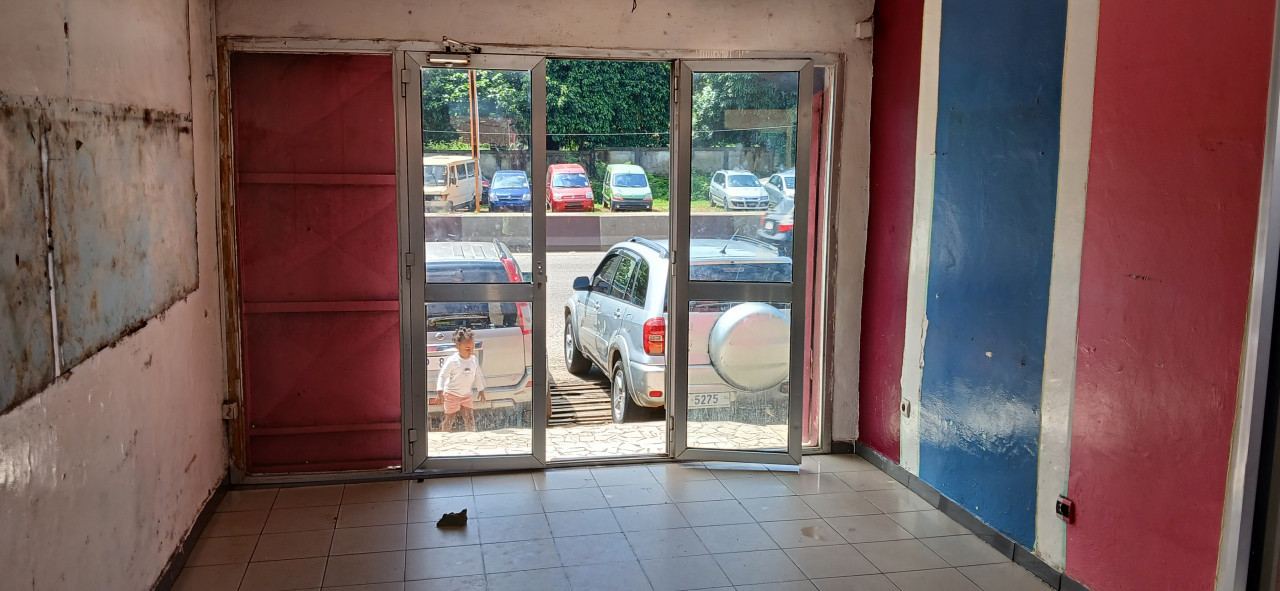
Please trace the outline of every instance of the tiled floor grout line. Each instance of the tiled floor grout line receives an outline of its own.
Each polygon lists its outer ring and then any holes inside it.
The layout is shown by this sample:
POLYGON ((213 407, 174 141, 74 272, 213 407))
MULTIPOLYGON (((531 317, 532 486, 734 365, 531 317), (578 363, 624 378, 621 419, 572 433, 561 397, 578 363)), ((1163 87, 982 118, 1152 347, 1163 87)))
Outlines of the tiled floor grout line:
MULTIPOLYGON (((575 509, 564 509, 560 511, 550 511, 543 501, 544 496, 558 496, 553 491, 563 491, 567 493, 574 491, 590 491, 606 499, 604 505, 597 508, 607 510, 610 515, 617 515, 618 510, 646 506, 671 505, 677 515, 687 523, 683 526, 656 528, 664 530, 679 529, 689 529, 700 542, 705 543, 702 539, 706 533, 705 528, 735 524, 722 524, 713 520, 698 526, 688 521, 689 506, 681 506, 695 503, 725 501, 734 501, 731 506, 746 512, 744 519, 750 520, 737 525, 753 525, 764 532, 768 537, 771 547, 763 551, 782 552, 787 558, 786 563, 795 568, 805 578, 796 580, 813 582, 820 579, 811 578, 787 551, 801 548, 835 546, 847 546, 866 560, 870 561, 857 546, 861 544, 870 544, 886 542, 885 540, 870 540, 863 542, 855 542, 845 538, 841 528, 837 528, 830 520, 848 517, 872 517, 879 516, 886 517, 900 528, 903 526, 892 516, 910 513, 931 513, 931 508, 917 508, 909 502, 908 495, 899 495, 903 498, 891 505, 886 503, 894 498, 891 494, 887 500, 882 497, 880 504, 871 503, 877 513, 845 516, 840 515, 832 516, 824 515, 812 507, 810 497, 827 494, 850 494, 870 502, 865 495, 876 492, 910 490, 897 488, 858 490, 852 483, 837 475, 872 471, 868 470, 836 470, 825 472, 814 472, 798 473, 802 476, 812 476, 811 480, 819 480, 828 475, 835 476, 846 488, 830 492, 823 492, 822 485, 818 484, 816 488, 812 488, 799 481, 795 482, 785 479, 784 475, 793 473, 770 471, 753 475, 742 473, 735 474, 723 468, 712 468, 702 467, 701 469, 710 471, 709 478, 693 479, 659 477, 650 469, 648 475, 657 485, 662 497, 660 503, 644 502, 633 505, 631 500, 624 498, 625 502, 616 506, 609 503, 609 499, 604 490, 609 487, 628 487, 649 485, 650 479, 641 478, 644 482, 634 482, 634 476, 620 475, 620 479, 610 480, 606 479, 607 485, 601 484, 594 472, 588 472, 590 484, 583 486, 555 488, 538 489, 538 480, 534 477, 532 489, 525 490, 516 490, 499 484, 495 486, 491 482, 486 493, 477 494, 473 488, 466 494, 439 497, 425 496, 421 498, 410 498, 409 483, 405 482, 403 495, 400 500, 406 504, 405 510, 411 502, 430 503, 436 499, 453 498, 468 498, 470 504, 476 504, 481 497, 517 493, 533 493, 533 497, 538 501, 536 510, 547 524, 550 536, 543 540, 551 543, 557 558, 558 566, 545 568, 554 568, 563 574, 572 586, 572 581, 568 579, 571 569, 592 566, 598 563, 582 564, 569 566, 557 543, 559 539, 589 536, 599 534, 582 533, 570 535, 556 535, 550 528, 556 513, 567 513, 575 509), (829 528, 835 529, 839 537, 833 539, 839 541, 834 544, 821 544, 785 547, 765 526, 766 524, 790 521, 810 521, 820 522, 829 528), (697 483, 695 482, 714 482, 728 492, 730 498, 686 501, 678 501, 670 495, 669 488, 673 485, 697 483), (794 499, 814 513, 813 517, 791 515, 791 509, 781 509, 790 513, 788 519, 768 519, 773 513, 758 515, 747 509, 749 505, 760 507, 760 503, 769 503, 764 499, 794 499), (768 485, 782 483, 786 494, 777 494, 777 491, 769 490, 768 485), (752 491, 752 481, 767 486, 761 491, 752 491), (758 492, 764 492, 766 496, 753 496, 758 492), (892 514, 887 509, 897 509, 892 514), (700 527, 705 529, 699 532, 700 527)), ((952 565, 951 561, 943 558, 932 546, 924 543, 925 540, 945 538, 963 538, 973 533, 967 530, 963 532, 936 530, 920 535, 907 531, 910 537, 887 541, 912 541, 923 547, 922 551, 938 560, 939 565, 948 565, 925 569, 901 569, 897 568, 887 571, 873 563, 870 564, 879 576, 886 577, 890 574, 909 572, 923 572, 929 570, 956 571, 966 581, 981 589, 979 582, 960 568, 1012 563, 1008 560, 997 562, 981 562, 960 566, 952 565)), ((359 505, 384 502, 389 497, 381 497, 376 494, 360 501, 348 497, 346 486, 338 498, 333 526, 328 530, 330 535, 325 563, 320 571, 321 585, 325 582, 339 532, 343 529, 350 530, 382 526, 365 524, 343 528, 337 527, 337 521, 344 507, 354 507, 359 505)), ((276 511, 314 507, 322 507, 327 505, 310 505, 302 507, 276 507, 280 500, 278 496, 273 498, 261 525, 257 526, 254 544, 249 550, 248 557, 244 570, 240 574, 237 587, 242 587, 249 582, 249 567, 254 564, 257 547, 261 547, 263 536, 270 535, 264 532, 276 511)), ((628 562, 634 560, 636 565, 640 567, 646 583, 653 587, 655 583, 649 572, 645 570, 632 542, 621 522, 617 524, 618 532, 604 532, 607 534, 620 536, 623 543, 630 551, 628 562)), ((402 583, 411 581, 408 577, 409 526, 419 523, 429 523, 429 521, 415 521, 411 523, 407 513, 400 522, 392 525, 402 525, 404 529, 401 542, 403 562, 402 567, 405 574, 400 578, 402 583)), ((716 557, 721 555, 738 554, 750 550, 723 550, 716 552, 704 547, 702 555, 716 565, 716 569, 722 577, 732 585, 729 575, 716 557)), ((481 575, 486 581, 490 575, 483 553, 483 542, 477 539, 476 546, 480 553, 481 575)), ((533 514, 518 511, 510 514, 494 515, 491 518, 516 517, 533 514)), ((353 554, 375 554, 382 550, 355 551, 353 554)), ((444 578, 458 576, 453 573, 440 572, 438 578, 444 578)), ((352 518, 359 524, 360 515, 356 515, 352 518)), ((565 506, 563 501, 568 499, 561 498, 560 506, 565 506)), ((619 489, 611 489, 615 492, 626 492, 619 489)), ((482 518, 477 516, 477 526, 482 518)), ((290 559, 280 558, 276 562, 290 559)), ((532 505, 524 510, 533 509, 532 505)), ((565 497, 573 497, 569 493, 565 497)), ((373 519, 371 523, 379 520, 373 519)), ((242 509, 248 511, 253 509, 242 509)))

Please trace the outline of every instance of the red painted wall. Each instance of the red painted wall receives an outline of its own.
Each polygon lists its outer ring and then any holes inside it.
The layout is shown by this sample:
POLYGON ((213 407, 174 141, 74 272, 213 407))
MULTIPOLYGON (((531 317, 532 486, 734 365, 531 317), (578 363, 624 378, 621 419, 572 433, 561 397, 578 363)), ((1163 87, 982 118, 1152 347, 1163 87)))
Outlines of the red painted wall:
POLYGON ((899 411, 911 231, 913 219, 914 173, 924 0, 897 0, 877 3, 875 10, 871 135, 869 223, 862 322, 860 372, 859 441, 897 462, 900 456, 899 411))
POLYGON ((1252 0, 1212 4, 1191 0, 1170 0, 1154 5, 1136 0, 1114 0, 1101 4, 1094 110, 1080 294, 1077 380, 1072 427, 1069 493, 1076 501, 1078 521, 1068 529, 1067 574, 1092 589, 1212 589, 1216 564, 1260 189, 1274 0, 1252 0))
POLYGON ((399 294, 392 68, 390 56, 238 54, 231 61, 236 192, 238 269, 241 286, 246 409, 249 426, 248 465, 253 473, 382 468, 401 463, 399 294))

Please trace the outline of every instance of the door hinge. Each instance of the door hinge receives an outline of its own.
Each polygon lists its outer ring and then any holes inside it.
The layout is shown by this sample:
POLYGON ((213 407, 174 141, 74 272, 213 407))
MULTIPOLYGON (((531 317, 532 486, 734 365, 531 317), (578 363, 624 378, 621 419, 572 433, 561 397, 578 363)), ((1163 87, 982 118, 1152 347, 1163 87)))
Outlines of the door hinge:
POLYGON ((222 405, 222 420, 234 420, 238 415, 238 405, 234 402, 224 402, 222 405))
POLYGON ((409 72, 407 69, 401 69, 401 97, 406 99, 407 95, 407 91, 409 72))
POLYGON ((672 85, 674 97, 672 102, 678 104, 680 94, 679 89, 679 81, 680 77, 678 71, 673 78, 673 85, 672 85))
POLYGON ((406 281, 410 280, 412 279, 413 257, 412 252, 404 252, 405 277, 406 281))
POLYGON ((418 438, 416 429, 410 428, 407 432, 407 438, 409 450, 409 455, 414 457, 415 453, 414 451, 415 445, 413 445, 417 442, 418 438))

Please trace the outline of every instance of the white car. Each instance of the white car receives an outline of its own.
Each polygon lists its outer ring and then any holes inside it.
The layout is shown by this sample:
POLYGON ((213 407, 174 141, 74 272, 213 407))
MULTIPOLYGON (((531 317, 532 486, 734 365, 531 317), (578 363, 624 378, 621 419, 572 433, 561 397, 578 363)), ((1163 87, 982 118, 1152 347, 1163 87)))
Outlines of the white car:
POLYGON ((774 174, 762 181, 765 189, 769 196, 770 205, 776 205, 785 199, 794 198, 795 188, 795 169, 794 168, 774 174))
POLYGON ((767 209, 770 205, 769 195, 756 176, 749 171, 739 170, 723 170, 715 172, 710 182, 709 191, 709 199, 712 207, 721 207, 727 210, 760 210, 767 209))

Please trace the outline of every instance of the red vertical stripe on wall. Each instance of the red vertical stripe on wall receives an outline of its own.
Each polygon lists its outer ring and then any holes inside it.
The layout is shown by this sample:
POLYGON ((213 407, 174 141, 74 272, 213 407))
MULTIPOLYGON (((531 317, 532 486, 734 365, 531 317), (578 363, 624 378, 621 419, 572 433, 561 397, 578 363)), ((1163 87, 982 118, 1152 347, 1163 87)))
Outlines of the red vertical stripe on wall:
POLYGON ((860 374, 859 441, 897 462, 900 456, 899 407, 910 247, 913 219, 915 157, 924 0, 897 0, 877 3, 875 10, 874 67, 871 125, 870 198, 867 255, 862 320, 860 374))
POLYGON ((1072 427, 1069 493, 1075 500, 1079 518, 1067 531, 1067 574, 1092 589, 1211 589, 1214 582, 1261 181, 1274 0, 1253 0, 1209 5, 1199 1, 1174 0, 1158 3, 1118 0, 1101 3, 1094 110, 1080 294, 1077 380, 1072 427))

